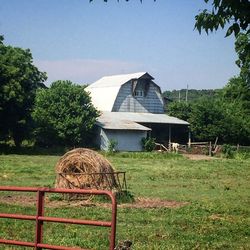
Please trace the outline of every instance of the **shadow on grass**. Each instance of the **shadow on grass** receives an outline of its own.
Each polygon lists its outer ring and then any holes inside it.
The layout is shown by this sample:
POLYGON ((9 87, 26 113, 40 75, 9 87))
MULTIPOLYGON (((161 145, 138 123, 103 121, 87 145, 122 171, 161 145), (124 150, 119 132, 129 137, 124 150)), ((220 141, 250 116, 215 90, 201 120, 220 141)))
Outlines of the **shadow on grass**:
POLYGON ((4 154, 8 155, 8 154, 27 155, 51 155, 58 156, 62 155, 66 152, 73 148, 71 148, 60 146, 47 147, 29 146, 25 146, 17 147, 12 145, 0 144, 0 154, 4 154))

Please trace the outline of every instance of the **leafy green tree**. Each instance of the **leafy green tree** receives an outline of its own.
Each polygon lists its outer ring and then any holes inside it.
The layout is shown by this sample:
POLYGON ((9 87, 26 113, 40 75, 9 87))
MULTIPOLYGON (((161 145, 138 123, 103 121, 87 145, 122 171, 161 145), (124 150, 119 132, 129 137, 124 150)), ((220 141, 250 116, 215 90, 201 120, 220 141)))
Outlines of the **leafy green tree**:
POLYGON ((232 78, 229 82, 223 89, 220 94, 216 99, 204 98, 197 101, 191 105, 190 117, 188 121, 191 125, 191 131, 195 140, 213 141, 218 136, 220 143, 231 143, 236 144, 238 143, 248 145, 250 144, 250 116, 249 95, 250 93, 246 82, 239 77, 235 78, 232 78))
POLYGON ((241 77, 234 77, 229 80, 227 85, 223 88, 222 95, 222 100, 224 109, 227 114, 231 119, 230 134, 228 140, 230 142, 239 143, 249 145, 250 143, 250 85, 241 77))
POLYGON ((238 105, 240 108, 242 113, 247 116, 250 116, 250 85, 246 82, 240 77, 234 77, 229 80, 229 81, 225 87, 223 88, 222 93, 223 101, 227 103, 232 103, 238 105))
POLYGON ((83 86, 75 85, 69 81, 57 81, 52 83, 51 88, 38 90, 35 102, 35 107, 33 113, 33 117, 36 124, 35 136, 36 134, 37 143, 41 145, 63 145, 74 146, 86 144, 88 141, 89 137, 99 113, 94 107, 91 102, 91 98, 85 90, 83 86))
POLYGON ((247 118, 242 112, 242 110, 240 106, 235 103, 228 103, 226 102, 221 106, 224 107, 224 112, 227 118, 225 121, 229 125, 222 137, 224 143, 235 144, 240 143, 238 144, 246 145, 250 145, 250 122, 249 115, 247 118))
POLYGON ((202 141, 213 141, 218 136, 220 140, 224 141, 226 136, 230 130, 230 123, 229 119, 224 110, 219 100, 213 100, 206 98, 201 99, 192 105, 192 112, 191 110, 189 121, 191 125, 191 130, 195 140, 202 141))
POLYGON ((33 64, 32 54, 29 49, 25 50, 20 48, 4 45, 3 40, 3 36, 0 36, 0 122, 0 139, 3 140, 13 139, 16 146, 19 146, 23 139, 27 138, 29 134, 31 126, 31 112, 34 102, 36 90, 41 87, 45 87, 43 83, 46 79, 46 74, 38 70, 33 64))
POLYGON ((241 69, 241 70, 240 74, 244 81, 250 86, 250 36, 249 32, 248 34, 239 33, 236 40, 235 45, 235 50, 238 55, 238 59, 236 61, 237 66, 241 69))
MULTIPOLYGON (((201 30, 205 30, 206 33, 211 32, 218 29, 219 27, 224 28, 226 24, 230 25, 226 32, 226 36, 230 36, 233 32, 236 37, 241 31, 245 31, 249 34, 250 12, 250 4, 249 0, 211 0, 212 3, 212 11, 205 9, 195 17, 196 20, 195 27, 201 34, 201 30)), ((203 0, 207 3, 211 1, 209 0, 203 0)))
MULTIPOLYGON (((212 0, 212 11, 205 9, 195 17, 196 20, 195 27, 199 32, 200 34, 203 29, 208 35, 208 33, 218 29, 220 27, 223 29, 229 23, 229 27, 227 28, 226 37, 234 34, 236 38, 235 47, 236 52, 239 58, 235 63, 241 68, 241 75, 248 84, 250 84, 250 77, 249 73, 250 69, 250 0, 212 0)), ((203 0, 208 4, 209 0, 203 0)))
POLYGON ((186 121, 189 119, 191 110, 191 104, 183 101, 180 102, 174 102, 170 103, 167 107, 167 114, 171 116, 178 117, 176 118, 182 119, 186 121))

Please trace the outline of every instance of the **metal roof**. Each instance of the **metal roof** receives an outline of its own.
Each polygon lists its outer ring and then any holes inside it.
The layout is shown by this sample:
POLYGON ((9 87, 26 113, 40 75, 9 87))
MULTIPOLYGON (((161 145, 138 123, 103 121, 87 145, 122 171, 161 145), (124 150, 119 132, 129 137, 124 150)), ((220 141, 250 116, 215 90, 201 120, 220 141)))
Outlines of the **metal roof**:
POLYGON ((109 120, 111 119, 107 119, 104 117, 100 117, 97 122, 96 124, 101 127, 106 129, 119 130, 135 130, 150 131, 151 129, 149 128, 132 121, 116 119, 109 120))
POLYGON ((98 121, 97 124, 102 127, 106 129, 120 129, 141 130, 146 130, 144 131, 151 130, 151 129, 147 127, 140 124, 138 123, 147 123, 151 124, 155 123, 160 124, 170 124, 189 125, 189 123, 183 120, 164 114, 141 113, 125 112, 106 112, 102 112, 102 113, 100 117, 98 117, 98 121))
POLYGON ((105 76, 88 86, 87 88, 92 88, 115 87, 119 87, 123 85, 125 83, 132 79, 137 79, 147 74, 152 79, 154 78, 151 76, 146 72, 137 72, 139 73, 123 74, 119 75, 105 76))
POLYGON ((153 79, 152 75, 151 77, 147 72, 137 72, 139 73, 127 74, 119 75, 107 76, 103 77, 97 81, 88 86, 85 90, 89 92, 92 99, 92 102, 97 109, 103 111, 111 111, 119 91, 122 85, 126 83, 132 79, 137 79, 142 77, 146 75, 153 79))

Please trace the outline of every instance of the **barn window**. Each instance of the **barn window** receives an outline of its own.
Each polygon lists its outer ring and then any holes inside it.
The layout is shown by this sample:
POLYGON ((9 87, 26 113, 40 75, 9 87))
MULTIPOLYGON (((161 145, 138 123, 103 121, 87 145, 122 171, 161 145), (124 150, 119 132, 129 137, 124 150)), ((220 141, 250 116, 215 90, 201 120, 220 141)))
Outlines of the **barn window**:
POLYGON ((144 97, 144 91, 142 90, 135 90, 135 97, 144 97))

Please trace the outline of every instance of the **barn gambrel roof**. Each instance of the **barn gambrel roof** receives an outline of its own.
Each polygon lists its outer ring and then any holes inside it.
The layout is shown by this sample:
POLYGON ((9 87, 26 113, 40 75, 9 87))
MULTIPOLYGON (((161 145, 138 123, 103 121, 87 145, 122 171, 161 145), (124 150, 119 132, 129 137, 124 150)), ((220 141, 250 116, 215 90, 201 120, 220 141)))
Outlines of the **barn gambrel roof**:
POLYGON ((146 72, 139 72, 137 73, 127 74, 108 76, 103 77, 97 81, 86 87, 86 92, 87 90, 90 94, 91 98, 94 105, 98 110, 105 111, 109 111, 111 112, 117 96, 120 89, 122 85, 133 79, 138 79, 147 76, 147 78, 151 78, 152 81, 154 78, 146 72))

